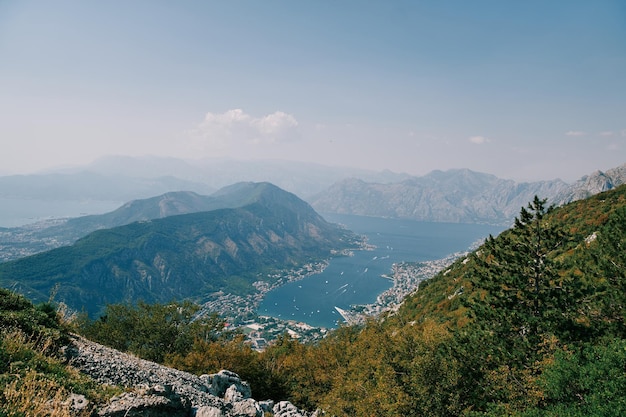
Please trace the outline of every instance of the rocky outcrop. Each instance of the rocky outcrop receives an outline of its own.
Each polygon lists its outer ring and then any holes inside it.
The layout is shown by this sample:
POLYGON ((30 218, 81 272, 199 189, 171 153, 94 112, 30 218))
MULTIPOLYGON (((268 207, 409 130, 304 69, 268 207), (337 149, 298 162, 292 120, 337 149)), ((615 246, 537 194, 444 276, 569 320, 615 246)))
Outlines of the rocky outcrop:
POLYGON ((134 391, 113 397, 107 405, 103 407, 97 412, 98 416, 107 417, 146 416, 154 417, 167 416, 184 417, 190 415, 191 410, 191 406, 190 402, 173 391, 171 386, 154 385, 143 388, 136 387, 134 391))
POLYGON ((316 417, 321 414, 319 410, 315 412, 310 414, 304 413, 300 410, 297 409, 294 405, 287 401, 281 401, 273 407, 274 417, 316 417))
MULTIPOLYGON (((291 403, 283 401, 276 404, 270 400, 259 402, 251 397, 252 392, 250 386, 235 373, 225 370, 209 375, 196 376, 132 356, 87 340, 78 336, 73 336, 72 343, 65 351, 66 357, 70 364, 99 383, 124 387, 125 392, 110 399, 104 406, 92 407, 95 415, 105 417, 147 416, 151 417, 172 416, 221 417, 261 417, 270 412, 279 417, 307 417, 318 415, 299 410, 291 403)), ((83 410, 88 407, 84 399, 77 402, 83 410)))
POLYGON ((587 198, 598 193, 610 190, 626 183, 626 164, 610 169, 604 172, 598 170, 591 174, 584 176, 580 180, 573 184, 566 190, 555 197, 554 202, 560 205, 587 198))

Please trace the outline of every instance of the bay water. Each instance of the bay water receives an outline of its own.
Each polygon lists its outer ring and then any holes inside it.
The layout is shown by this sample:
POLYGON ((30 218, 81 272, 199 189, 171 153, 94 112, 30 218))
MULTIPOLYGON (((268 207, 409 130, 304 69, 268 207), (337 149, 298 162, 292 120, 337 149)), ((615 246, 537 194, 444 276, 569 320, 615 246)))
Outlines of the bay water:
POLYGON ((22 198, 0 197, 0 227, 18 227, 37 222, 51 219, 77 217, 86 215, 107 213, 120 207, 124 203, 116 201, 92 200, 81 200, 83 201, 69 200, 29 199, 22 198))
POLYGON ((454 223, 439 223, 349 215, 325 214, 326 220, 344 225, 349 229, 368 238, 368 243, 376 247, 372 250, 364 250, 354 251, 354 256, 334 257, 323 272, 309 276, 302 280, 284 285, 269 292, 259 306, 257 314, 302 322, 318 327, 334 328, 344 320, 334 307, 348 310, 351 305, 366 304, 374 302, 377 296, 392 286, 391 280, 381 277, 386 274, 390 274, 393 263, 426 261, 440 259, 454 253, 466 250, 474 243, 485 238, 490 234, 495 236, 505 228, 500 226, 454 223))

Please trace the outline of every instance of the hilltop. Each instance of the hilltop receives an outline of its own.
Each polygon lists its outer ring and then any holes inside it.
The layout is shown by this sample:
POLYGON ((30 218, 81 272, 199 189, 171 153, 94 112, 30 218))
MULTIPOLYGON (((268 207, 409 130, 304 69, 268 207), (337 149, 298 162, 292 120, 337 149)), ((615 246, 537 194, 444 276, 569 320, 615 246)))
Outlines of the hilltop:
POLYGON ((140 221, 147 221, 176 215, 210 211, 222 208, 232 208, 241 207, 252 202, 252 197, 245 192, 252 192, 251 187, 255 187, 257 183, 243 183, 222 188, 210 196, 201 195, 191 191, 174 191, 150 198, 133 200, 124 204, 114 211, 105 214, 81 216, 76 218, 60 219, 28 225, 23 227, 0 229, 3 244, 0 250, 0 260, 6 261, 15 259, 47 250, 73 244, 77 240, 96 230, 113 228, 140 221))
MULTIPOLYGON (((51 293, 72 308, 96 314, 108 303, 145 301, 150 302, 165 302, 174 299, 192 299, 199 302, 206 301, 213 293, 250 294, 256 291, 255 282, 273 283, 270 272, 298 267, 311 262, 328 258, 333 250, 340 250, 353 246, 354 235, 336 225, 328 223, 307 204, 294 195, 268 183, 242 183, 223 189, 213 198, 201 198, 192 194, 184 194, 195 202, 200 201, 205 207, 230 207, 153 219, 95 231, 71 245, 13 261, 0 264, 0 282, 3 286, 13 288, 37 301, 46 301, 51 293)), ((138 202, 95 220, 132 220, 138 202)), ((166 198, 141 202, 141 206, 160 207, 153 215, 161 215, 166 198)), ((144 208, 141 213, 150 212, 144 208)), ((94 221, 90 218, 81 221, 94 221)))

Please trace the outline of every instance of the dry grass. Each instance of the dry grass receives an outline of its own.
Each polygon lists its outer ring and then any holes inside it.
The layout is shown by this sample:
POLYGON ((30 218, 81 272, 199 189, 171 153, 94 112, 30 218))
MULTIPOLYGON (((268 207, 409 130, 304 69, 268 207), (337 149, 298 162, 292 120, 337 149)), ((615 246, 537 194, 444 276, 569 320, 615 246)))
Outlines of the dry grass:
POLYGON ((0 373, 0 416, 15 417, 45 416, 60 417, 80 415, 72 407, 69 390, 63 385, 69 380, 76 381, 78 374, 72 369, 64 365, 61 361, 50 354, 53 349, 53 341, 48 338, 31 338, 19 329, 8 332, 0 333, 0 340, 2 348, 10 363, 4 373, 0 373))
POLYGON ((8 416, 35 416, 68 417, 72 416, 71 409, 71 405, 68 400, 69 394, 65 389, 34 370, 28 370, 24 376, 20 375, 10 383, 4 387, 3 394, 5 403, 2 407, 8 416))

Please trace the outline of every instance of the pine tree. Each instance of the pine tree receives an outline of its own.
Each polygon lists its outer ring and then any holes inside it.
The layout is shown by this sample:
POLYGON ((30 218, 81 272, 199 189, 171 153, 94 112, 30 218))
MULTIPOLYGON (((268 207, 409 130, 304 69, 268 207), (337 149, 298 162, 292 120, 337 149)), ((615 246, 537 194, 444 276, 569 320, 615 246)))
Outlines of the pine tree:
POLYGON ((563 310, 567 308, 567 289, 559 275, 557 262, 552 255, 561 247, 565 240, 563 232, 551 224, 548 216, 554 208, 546 206, 546 201, 536 197, 526 208, 522 208, 519 216, 515 220, 514 227, 497 238, 489 237, 481 249, 474 256, 474 268, 468 273, 472 285, 482 293, 483 300, 479 301, 474 300, 471 307, 478 325, 493 335, 500 343, 501 354, 524 362, 533 361, 536 356, 528 353, 537 352, 540 344, 546 334, 556 330, 564 317, 563 310))
POLYGON ((601 317, 607 322, 601 327, 609 327, 605 330, 623 338, 626 337, 626 208, 622 207, 611 214, 607 222, 596 235, 595 241, 590 243, 588 250, 592 260, 583 266, 586 273, 597 276, 596 292, 595 296, 601 305, 601 317))

